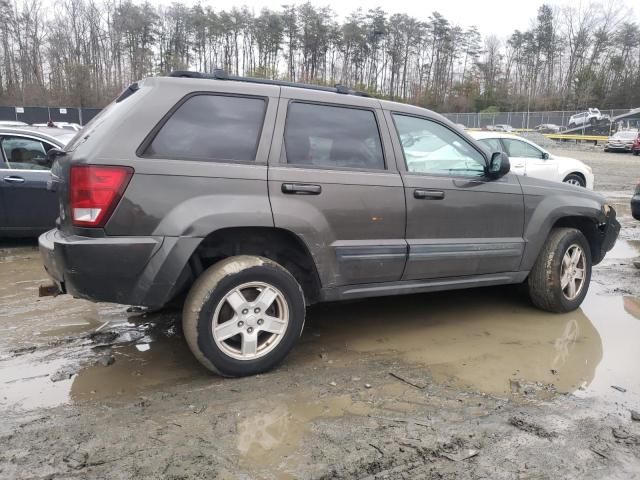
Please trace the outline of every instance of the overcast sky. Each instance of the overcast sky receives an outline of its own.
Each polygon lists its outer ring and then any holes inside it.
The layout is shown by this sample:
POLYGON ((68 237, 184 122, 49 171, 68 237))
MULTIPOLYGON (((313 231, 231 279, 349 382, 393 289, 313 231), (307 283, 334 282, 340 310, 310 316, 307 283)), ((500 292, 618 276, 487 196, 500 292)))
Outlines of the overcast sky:
MULTIPOLYGON (((367 3, 360 0, 311 0, 315 6, 330 5, 342 18, 358 8, 365 10, 379 6, 389 13, 405 13, 420 19, 427 19, 433 11, 437 11, 454 24, 464 27, 476 25, 484 36, 491 33, 507 38, 515 29, 523 30, 529 28, 530 24, 543 0, 373 0, 367 3)), ((179 0, 183 3, 191 5, 198 3, 213 6, 215 10, 230 9, 234 6, 246 5, 257 12, 265 6, 276 10, 283 4, 303 4, 307 0, 199 0, 179 0)), ((622 5, 632 13, 634 20, 638 21, 638 6, 634 12, 631 6, 637 3, 630 0, 613 0, 622 5)), ((579 7, 581 0, 548 0, 544 3, 561 6, 572 4, 579 7)), ((174 0, 160 0, 160 3, 168 5, 174 0)), ((611 0, 603 0, 599 3, 607 3, 611 0)), ((586 6, 589 1, 581 1, 586 6)))

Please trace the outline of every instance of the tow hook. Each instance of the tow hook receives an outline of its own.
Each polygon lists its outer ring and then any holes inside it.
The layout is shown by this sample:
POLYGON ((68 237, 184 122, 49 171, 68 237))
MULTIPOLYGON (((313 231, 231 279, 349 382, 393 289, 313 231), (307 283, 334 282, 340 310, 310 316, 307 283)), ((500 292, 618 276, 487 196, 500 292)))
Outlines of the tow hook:
POLYGON ((39 288, 39 297, 45 297, 49 296, 56 297, 62 293, 62 292, 57 284, 53 283, 52 284, 44 285, 40 285, 39 288))

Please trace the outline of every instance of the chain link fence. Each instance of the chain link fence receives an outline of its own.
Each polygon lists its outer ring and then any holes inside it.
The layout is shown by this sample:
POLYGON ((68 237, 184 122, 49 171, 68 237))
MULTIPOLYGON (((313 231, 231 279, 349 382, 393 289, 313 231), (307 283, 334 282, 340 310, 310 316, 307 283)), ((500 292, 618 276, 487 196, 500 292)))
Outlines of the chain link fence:
MULTIPOLYGON (((518 129, 532 129, 541 124, 554 124, 560 126, 566 126, 571 116, 581 111, 567 111, 515 112, 478 113, 444 113, 443 115, 455 123, 461 124, 468 128, 485 128, 490 125, 506 124, 518 129)), ((0 121, 21 121, 29 124, 40 123, 47 123, 50 119, 55 122, 69 122, 84 125, 99 113, 101 109, 95 108, 80 108, 72 107, 68 108, 52 107, 0 107, 0 121)), ((615 109, 613 110, 601 110, 602 115, 608 115, 612 118, 629 112, 629 109, 615 109)))
POLYGON ((87 123, 101 111, 101 109, 95 108, 83 108, 69 107, 71 108, 57 107, 0 107, 0 121, 21 121, 29 124, 40 123, 46 123, 50 120, 57 122, 62 122, 77 123, 84 126, 87 123))
MULTIPOLYGON (((502 124, 506 124, 518 129, 532 129, 541 124, 553 124, 566 127, 571 116, 585 110, 577 111, 551 111, 529 112, 508 112, 486 113, 444 113, 443 115, 453 122, 461 124, 468 128, 485 128, 490 125, 502 124)), ((609 115, 612 119, 618 116, 629 112, 629 109, 616 109, 612 110, 601 110, 602 115, 609 115)))

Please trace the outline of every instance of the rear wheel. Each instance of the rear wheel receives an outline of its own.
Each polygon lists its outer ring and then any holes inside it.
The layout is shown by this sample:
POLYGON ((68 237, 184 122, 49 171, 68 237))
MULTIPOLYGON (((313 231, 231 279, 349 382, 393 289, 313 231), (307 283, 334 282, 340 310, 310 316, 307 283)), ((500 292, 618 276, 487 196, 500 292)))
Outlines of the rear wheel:
POLYGON ((634 150, 633 153, 634 156, 636 156, 640 155, 640 150, 634 150))
POLYGON ((579 230, 570 228, 557 228, 551 232, 531 271, 527 281, 530 299, 537 307, 547 311, 559 313, 568 312, 578 308, 586 296, 590 282, 592 265, 590 247, 585 237, 579 230))
POLYGON ((582 187, 586 187, 586 182, 584 178, 580 175, 575 173, 572 173, 567 176, 563 181, 563 183, 565 183, 576 186, 582 187))
POLYGON ((282 361, 292 348, 302 332, 305 316, 305 303, 301 287, 290 273, 277 263, 262 257, 246 256, 235 256, 217 263, 205 271, 194 284, 186 299, 183 312, 183 328, 186 340, 193 353, 206 368, 221 375, 236 377, 256 374, 269 370, 282 361))

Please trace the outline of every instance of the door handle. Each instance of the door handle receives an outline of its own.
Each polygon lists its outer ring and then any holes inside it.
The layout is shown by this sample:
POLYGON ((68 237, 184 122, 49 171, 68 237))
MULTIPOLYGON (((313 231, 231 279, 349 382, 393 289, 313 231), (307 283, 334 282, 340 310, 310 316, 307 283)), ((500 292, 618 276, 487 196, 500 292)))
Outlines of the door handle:
POLYGON ((3 181, 8 183, 12 183, 17 184, 26 182, 25 181, 25 179, 21 177, 10 175, 12 176, 7 176, 3 178, 3 181))
POLYGON ((430 190, 416 189, 414 192, 414 198, 418 199, 441 200, 445 198, 445 192, 443 191, 430 190))
POLYGON ((287 194, 312 195, 319 195, 322 190, 320 185, 310 184, 284 183, 283 182, 281 189, 282 189, 282 193, 287 194))

